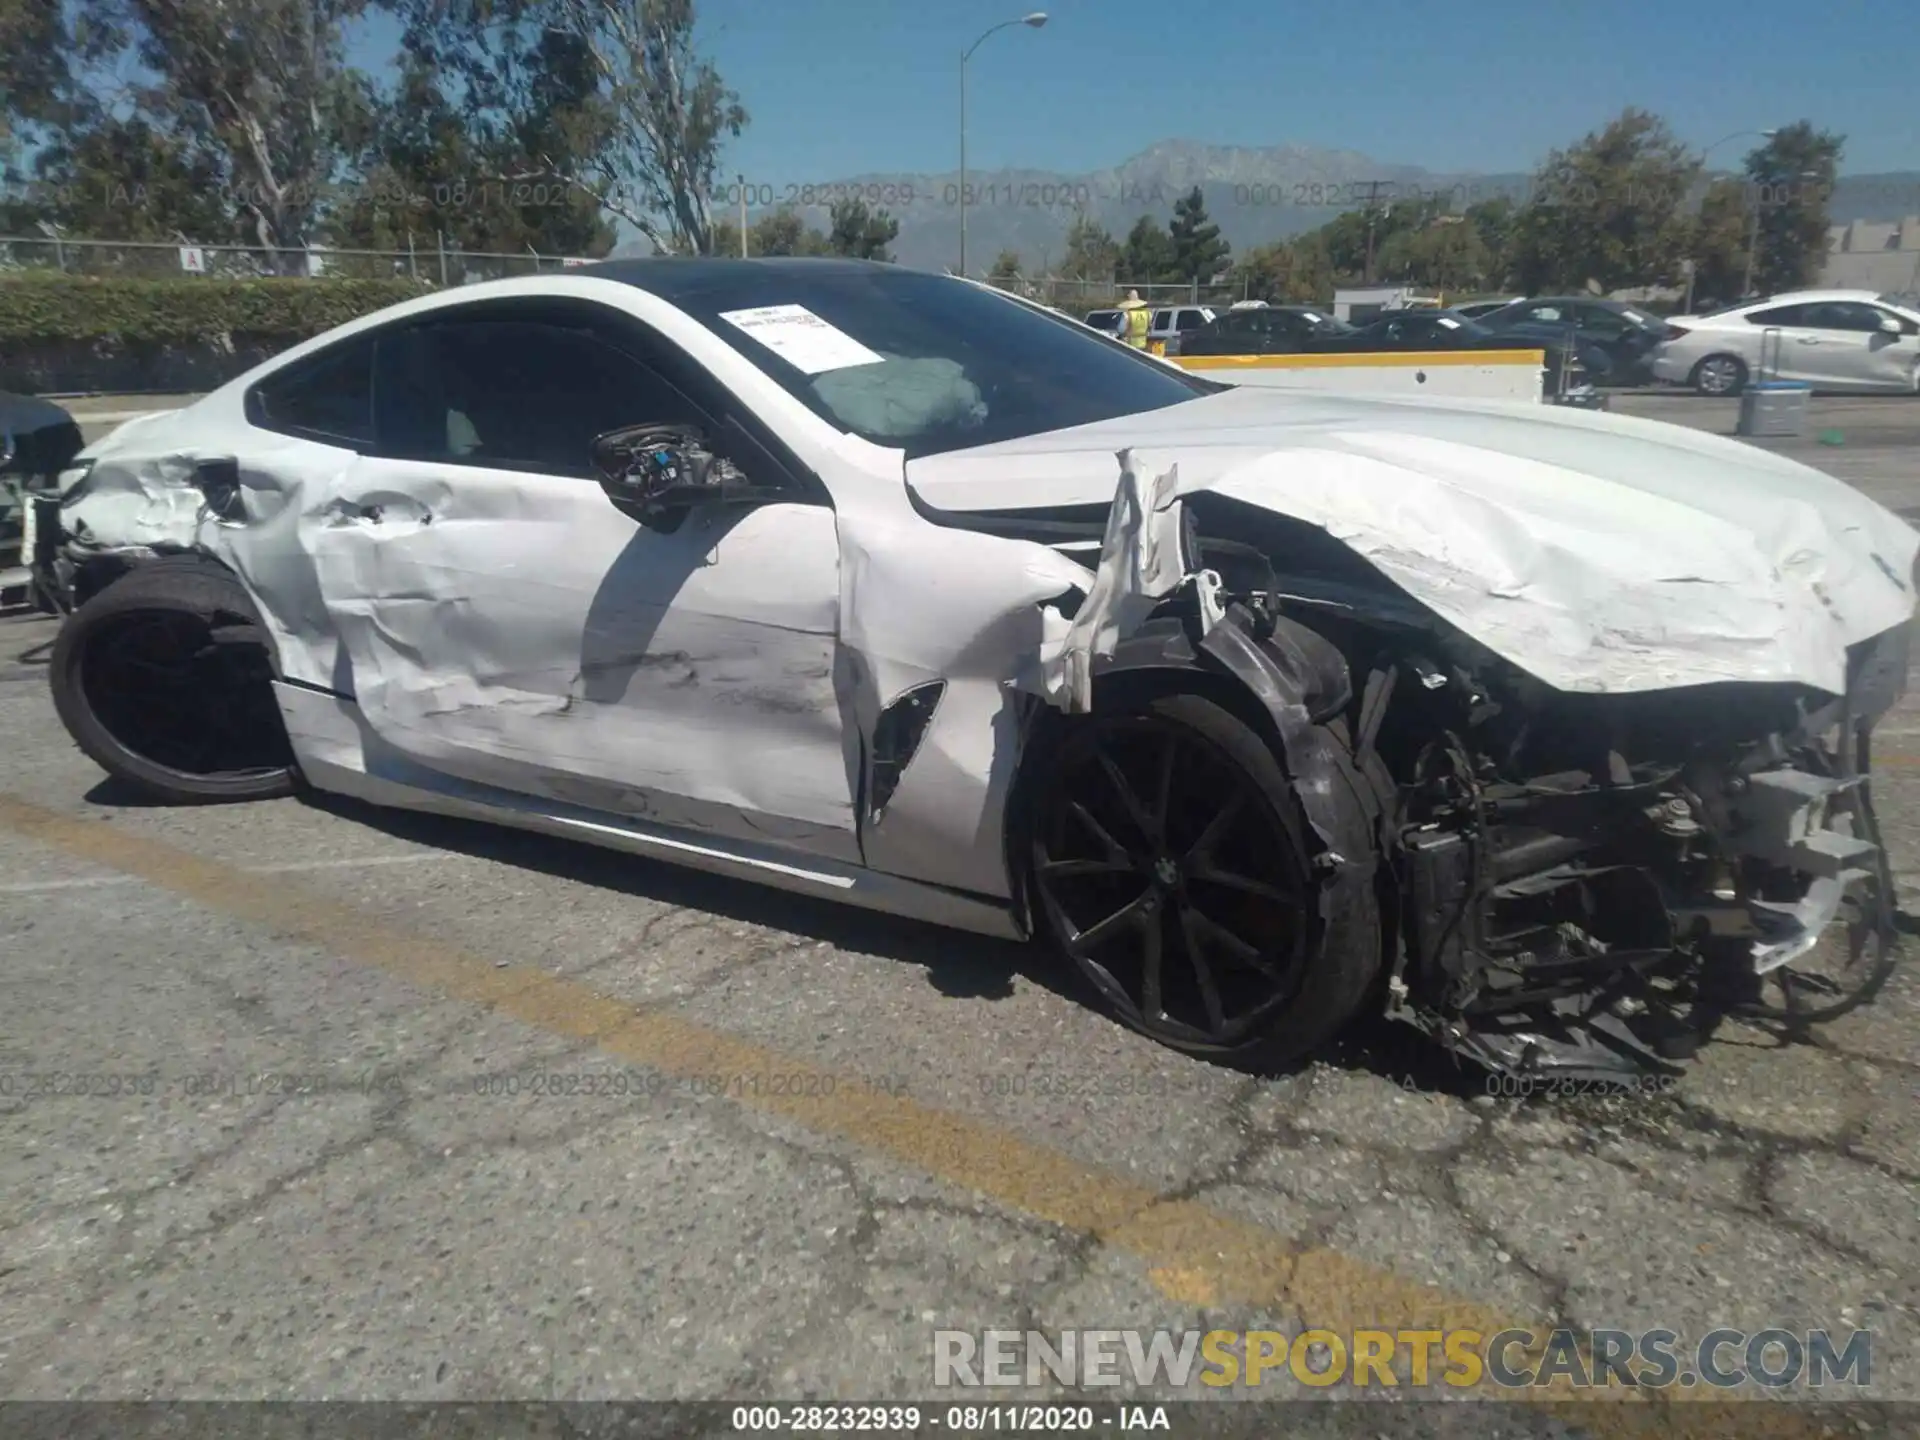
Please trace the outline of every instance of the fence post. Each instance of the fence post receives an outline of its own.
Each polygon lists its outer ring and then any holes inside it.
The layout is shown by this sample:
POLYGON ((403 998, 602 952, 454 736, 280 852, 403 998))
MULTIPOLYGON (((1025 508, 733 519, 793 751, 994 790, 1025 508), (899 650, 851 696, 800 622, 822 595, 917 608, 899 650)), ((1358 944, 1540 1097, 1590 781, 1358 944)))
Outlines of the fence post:
POLYGON ((442 288, 446 288, 448 282, 446 253, 443 230, 437 230, 436 235, 439 258, 440 284, 442 288))

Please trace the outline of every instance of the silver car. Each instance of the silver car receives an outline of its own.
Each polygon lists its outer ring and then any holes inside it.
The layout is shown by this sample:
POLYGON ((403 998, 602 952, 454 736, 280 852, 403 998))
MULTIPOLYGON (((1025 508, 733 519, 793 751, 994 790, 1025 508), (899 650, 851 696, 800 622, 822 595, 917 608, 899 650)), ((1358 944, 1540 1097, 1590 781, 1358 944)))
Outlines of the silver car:
POLYGON ((1764 378, 1807 383, 1818 391, 1920 393, 1920 310, 1894 297, 1853 290, 1792 292, 1673 322, 1651 360, 1656 380, 1689 385, 1703 395, 1736 395, 1751 381, 1764 378))

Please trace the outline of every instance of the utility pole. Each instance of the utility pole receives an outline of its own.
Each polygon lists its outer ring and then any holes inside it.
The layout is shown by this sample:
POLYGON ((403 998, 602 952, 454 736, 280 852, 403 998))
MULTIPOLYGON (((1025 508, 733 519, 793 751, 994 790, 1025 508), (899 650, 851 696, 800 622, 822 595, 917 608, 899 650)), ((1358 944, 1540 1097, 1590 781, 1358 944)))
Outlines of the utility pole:
POLYGON ((748 258, 747 186, 743 175, 736 176, 739 199, 740 254, 742 258, 748 258))
POLYGON ((1380 188, 1384 182, 1377 179, 1368 182, 1366 255, 1363 274, 1363 282, 1371 286, 1373 278, 1376 204, 1380 188))

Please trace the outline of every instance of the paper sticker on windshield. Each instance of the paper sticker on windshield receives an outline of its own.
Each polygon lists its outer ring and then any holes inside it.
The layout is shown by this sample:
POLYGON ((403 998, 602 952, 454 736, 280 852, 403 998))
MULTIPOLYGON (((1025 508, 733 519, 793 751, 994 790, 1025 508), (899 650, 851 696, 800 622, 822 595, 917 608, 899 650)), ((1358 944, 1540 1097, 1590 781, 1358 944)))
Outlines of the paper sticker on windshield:
POLYGON ((723 312, 719 316, 805 373, 814 374, 881 362, 885 358, 797 303, 723 312))

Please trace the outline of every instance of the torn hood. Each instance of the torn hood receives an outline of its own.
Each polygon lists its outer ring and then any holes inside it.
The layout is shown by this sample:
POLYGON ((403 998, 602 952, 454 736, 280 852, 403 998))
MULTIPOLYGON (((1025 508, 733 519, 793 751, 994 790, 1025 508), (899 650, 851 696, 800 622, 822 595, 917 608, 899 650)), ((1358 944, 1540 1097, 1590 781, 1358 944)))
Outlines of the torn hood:
POLYGON ((1846 647, 1911 619, 1918 532, 1850 486, 1813 468, 1737 441, 1666 423, 1550 407, 1483 401, 1405 401, 1235 388, 1164 409, 908 462, 907 482, 931 506, 962 512, 1105 504, 1113 499, 1121 450, 1147 475, 1178 469, 1177 495, 1213 493, 1317 526, 1359 554, 1422 606, 1545 683, 1570 692, 1608 693, 1657 690, 1724 681, 1802 683, 1837 695, 1846 687, 1846 647))

